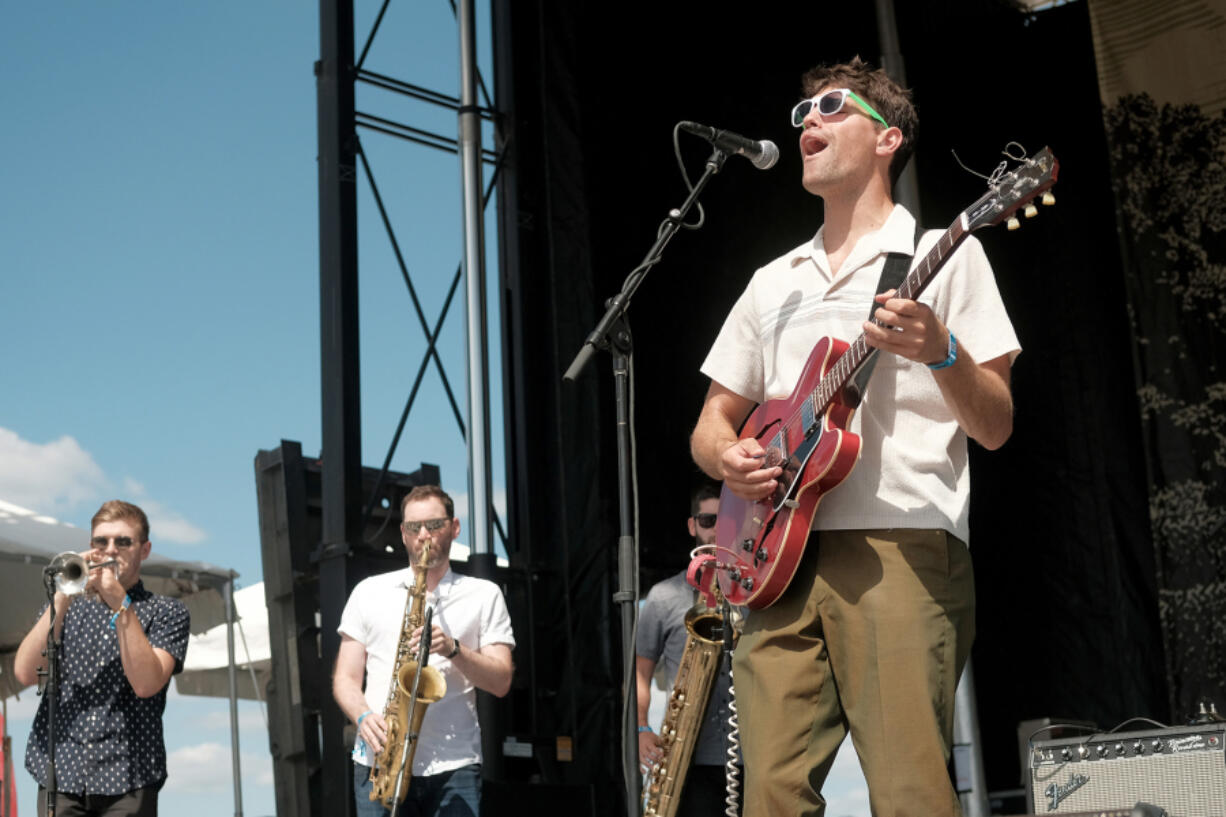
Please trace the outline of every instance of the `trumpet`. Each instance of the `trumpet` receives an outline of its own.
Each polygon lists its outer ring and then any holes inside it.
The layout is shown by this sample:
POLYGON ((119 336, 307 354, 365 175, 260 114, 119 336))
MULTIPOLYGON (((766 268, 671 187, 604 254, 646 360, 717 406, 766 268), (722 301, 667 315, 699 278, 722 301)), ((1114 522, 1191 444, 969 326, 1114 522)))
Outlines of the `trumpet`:
POLYGON ((79 553, 64 552, 55 556, 44 571, 54 575, 55 587, 57 591, 69 596, 83 593, 88 582, 89 574, 92 570, 106 567, 117 568, 119 562, 114 559, 98 563, 87 562, 79 553))

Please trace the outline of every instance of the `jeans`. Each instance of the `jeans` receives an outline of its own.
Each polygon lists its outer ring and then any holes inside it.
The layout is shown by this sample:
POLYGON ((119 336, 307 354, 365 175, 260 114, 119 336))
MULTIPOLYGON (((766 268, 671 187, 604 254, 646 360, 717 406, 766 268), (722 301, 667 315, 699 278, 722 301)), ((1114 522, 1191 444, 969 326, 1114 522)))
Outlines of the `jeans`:
MULTIPOLYGON (((475 764, 429 776, 412 776, 405 800, 396 811, 395 817, 478 817, 481 791, 481 765, 475 764)), ((368 799, 372 788, 369 767, 354 763, 354 792, 357 817, 389 817, 390 812, 379 803, 368 799)))

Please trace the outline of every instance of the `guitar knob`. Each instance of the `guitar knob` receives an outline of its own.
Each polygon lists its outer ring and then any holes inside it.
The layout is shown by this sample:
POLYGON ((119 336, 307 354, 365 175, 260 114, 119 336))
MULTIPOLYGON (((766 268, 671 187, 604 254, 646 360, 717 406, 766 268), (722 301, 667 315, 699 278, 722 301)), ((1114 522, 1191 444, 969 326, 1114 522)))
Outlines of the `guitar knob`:
POLYGON ((1031 218, 1035 217, 1038 213, 1038 207, 1031 202, 1026 205, 1024 209, 1024 214, 1026 218, 1031 218))
POLYGON ((1007 219, 1006 224, 1008 230, 1012 231, 1016 230, 1020 228, 1020 221, 1016 216, 1012 216, 1007 219))
POLYGON ((1044 192, 1041 198, 1041 203, 1046 206, 1050 206, 1054 205, 1056 201, 1054 195, 1049 190, 1048 192, 1044 192))
POLYGON ((764 547, 760 547, 756 554, 755 553, 757 562, 765 562, 768 560, 769 554, 766 548, 764 547))
POLYGON ((752 551, 754 543, 752 539, 747 538, 741 541, 741 545, 742 549, 746 551, 752 551))
POLYGON ((745 576, 740 582, 741 586, 747 591, 752 591, 754 582, 753 581, 753 577, 749 576, 745 576))

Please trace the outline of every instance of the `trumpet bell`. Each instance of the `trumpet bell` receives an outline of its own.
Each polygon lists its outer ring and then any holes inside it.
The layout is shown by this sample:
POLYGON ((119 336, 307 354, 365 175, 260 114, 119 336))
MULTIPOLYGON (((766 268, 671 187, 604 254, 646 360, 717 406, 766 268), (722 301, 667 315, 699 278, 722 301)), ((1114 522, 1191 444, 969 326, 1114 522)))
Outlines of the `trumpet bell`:
POLYGON ((82 594, 88 582, 90 570, 106 567, 114 567, 117 563, 116 559, 100 563, 87 563, 85 559, 77 553, 65 552, 57 555, 50 561, 49 568, 55 574, 55 588, 59 592, 69 596, 82 594))

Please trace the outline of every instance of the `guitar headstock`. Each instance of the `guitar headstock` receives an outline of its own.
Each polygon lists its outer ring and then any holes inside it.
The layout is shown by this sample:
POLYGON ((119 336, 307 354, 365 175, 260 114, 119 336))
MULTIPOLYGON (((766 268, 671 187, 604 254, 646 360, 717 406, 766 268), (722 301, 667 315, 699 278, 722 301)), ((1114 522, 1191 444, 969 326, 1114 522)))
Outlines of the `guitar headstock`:
POLYGON ((1019 208, 1025 207, 1025 214, 1028 218, 1038 213, 1033 201, 1037 197, 1042 196, 1042 203, 1046 205, 1054 204, 1055 199, 1049 191, 1057 179, 1059 164, 1049 148, 1045 147, 1013 170, 994 177, 989 182, 990 190, 964 212, 969 231, 997 224, 1008 219, 1009 230, 1016 229, 1019 223, 1014 214, 1019 208))

